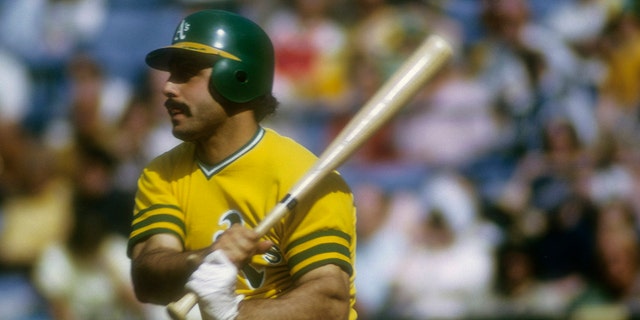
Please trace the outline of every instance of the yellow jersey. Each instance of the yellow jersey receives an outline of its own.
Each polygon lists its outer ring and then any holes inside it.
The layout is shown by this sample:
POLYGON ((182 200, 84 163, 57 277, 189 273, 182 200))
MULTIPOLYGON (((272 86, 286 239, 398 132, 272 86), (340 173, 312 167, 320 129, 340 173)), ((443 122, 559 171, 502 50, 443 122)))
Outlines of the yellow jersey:
MULTIPOLYGON (((211 245, 219 235, 236 222, 253 229, 277 203, 284 199, 290 189, 314 163, 317 157, 295 141, 279 134, 272 129, 260 128, 249 142, 228 158, 214 166, 208 166, 196 160, 194 143, 185 142, 156 158, 144 169, 139 179, 128 251, 137 243, 157 233, 170 233, 176 235, 183 243, 185 250, 197 250, 211 245)), ((299 199, 294 209, 264 236, 275 244, 266 254, 256 256, 239 273, 237 293, 245 295, 246 299, 259 298, 273 298, 288 290, 296 279, 310 270, 328 264, 336 264, 350 275, 351 285, 351 319, 356 319, 355 306, 354 266, 356 240, 355 227, 356 220, 353 196, 348 186, 339 174, 334 171, 303 199, 299 199)))

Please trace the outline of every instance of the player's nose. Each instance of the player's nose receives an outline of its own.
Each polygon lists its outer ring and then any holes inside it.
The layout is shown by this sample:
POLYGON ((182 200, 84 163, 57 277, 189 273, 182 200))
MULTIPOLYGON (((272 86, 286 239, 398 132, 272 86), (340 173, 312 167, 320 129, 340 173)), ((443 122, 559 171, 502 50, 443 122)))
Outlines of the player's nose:
POLYGON ((169 80, 167 80, 162 88, 162 93, 167 97, 176 97, 178 92, 176 83, 172 82, 169 78, 169 80))

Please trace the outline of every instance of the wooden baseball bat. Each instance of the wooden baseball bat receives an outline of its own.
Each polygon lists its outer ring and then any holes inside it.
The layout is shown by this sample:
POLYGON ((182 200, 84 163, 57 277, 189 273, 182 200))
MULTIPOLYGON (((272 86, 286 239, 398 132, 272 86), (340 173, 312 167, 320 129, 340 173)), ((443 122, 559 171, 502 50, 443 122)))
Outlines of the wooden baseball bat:
MULTIPOLYGON (((449 44, 442 38, 436 35, 430 35, 355 115, 346 126, 325 150, 309 170, 289 191, 288 195, 279 202, 265 217, 254 230, 261 236, 265 235, 272 227, 294 208, 298 201, 314 188, 320 181, 346 161, 360 146, 404 107, 426 83, 449 59, 452 54, 452 50, 449 44)), ((182 320, 197 302, 196 294, 188 293, 179 300, 168 305, 166 309, 173 320, 182 320)))

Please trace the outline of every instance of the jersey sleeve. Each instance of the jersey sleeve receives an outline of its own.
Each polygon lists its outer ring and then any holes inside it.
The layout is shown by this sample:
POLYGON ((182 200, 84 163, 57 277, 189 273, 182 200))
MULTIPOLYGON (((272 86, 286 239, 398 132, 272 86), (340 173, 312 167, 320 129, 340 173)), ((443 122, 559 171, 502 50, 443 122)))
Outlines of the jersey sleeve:
POLYGON ((355 252, 355 208, 351 192, 340 176, 336 173, 327 178, 319 187, 315 188, 312 195, 298 205, 290 215, 285 225, 287 230, 286 234, 290 234, 283 246, 284 254, 287 259, 291 274, 294 280, 314 269, 329 264, 336 264, 351 276, 353 272, 355 252))
POLYGON ((184 213, 173 193, 170 175, 171 165, 159 161, 155 161, 144 169, 138 180, 138 189, 136 193, 131 232, 129 238, 127 252, 129 256, 134 245, 144 240, 153 235, 163 233, 173 234, 184 243, 186 230, 184 213))

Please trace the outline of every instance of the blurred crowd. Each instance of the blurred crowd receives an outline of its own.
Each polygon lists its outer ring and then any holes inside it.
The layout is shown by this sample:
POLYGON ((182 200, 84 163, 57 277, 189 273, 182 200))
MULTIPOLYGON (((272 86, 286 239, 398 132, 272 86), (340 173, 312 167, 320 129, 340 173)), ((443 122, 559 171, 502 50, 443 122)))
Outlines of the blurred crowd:
POLYGON ((172 137, 160 90, 167 75, 147 68, 143 58, 148 51, 168 44, 177 22, 189 11, 205 8, 229 9, 251 18, 264 27, 273 40, 276 52, 275 96, 281 101, 277 114, 263 124, 292 137, 318 154, 429 34, 440 34, 454 46, 454 59, 395 118, 372 138, 340 170, 353 188, 358 209, 357 285, 359 314, 362 320, 395 319, 628 319, 640 316, 640 1, 636 0, 141 0, 0 0, 0 161, 0 319, 163 319, 163 308, 138 304, 132 293, 125 250, 138 172, 149 160, 180 142, 172 137))

